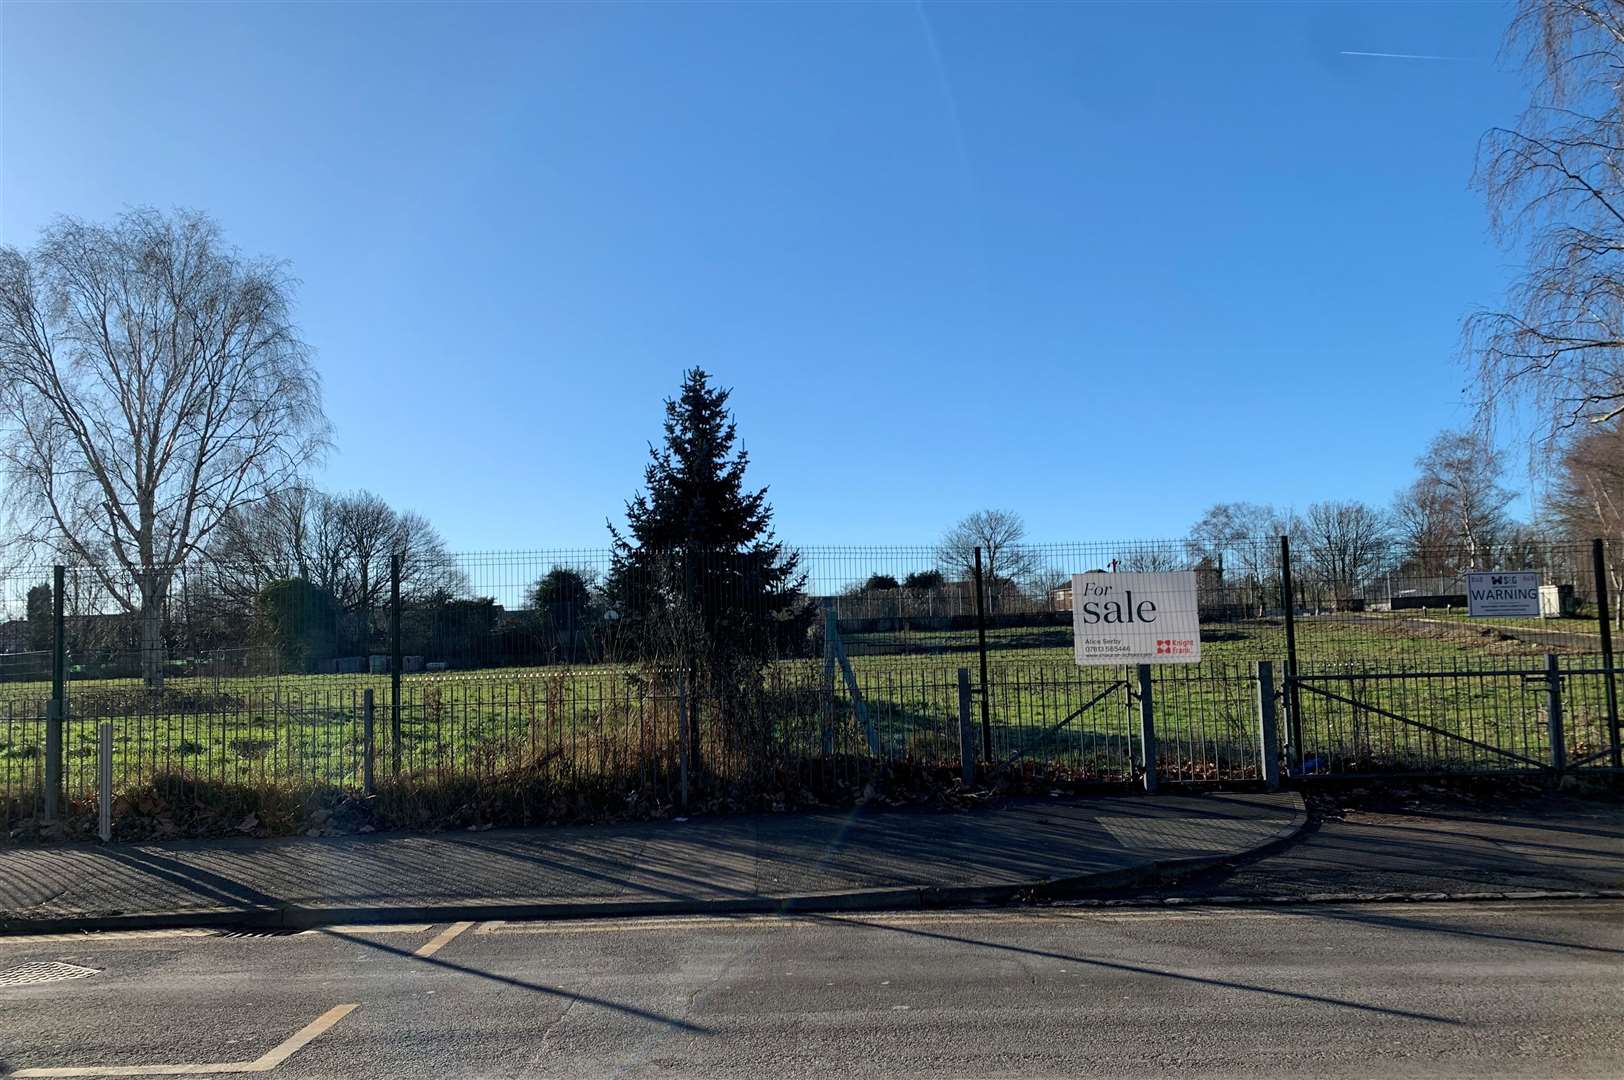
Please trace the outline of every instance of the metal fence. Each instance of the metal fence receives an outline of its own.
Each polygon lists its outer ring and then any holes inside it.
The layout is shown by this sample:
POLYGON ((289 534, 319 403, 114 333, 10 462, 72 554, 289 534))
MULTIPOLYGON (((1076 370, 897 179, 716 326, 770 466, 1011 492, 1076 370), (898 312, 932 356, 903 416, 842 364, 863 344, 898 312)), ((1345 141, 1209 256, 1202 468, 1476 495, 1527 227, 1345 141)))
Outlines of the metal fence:
POLYGON ((983 766, 1056 769, 1077 780, 1142 781, 1154 752, 1153 777, 1169 783, 1260 779, 1272 755, 1259 749, 1262 712, 1278 707, 1278 764, 1294 776, 1616 767, 1617 717, 1608 603, 1619 568, 1616 548, 1554 540, 1476 556, 1480 567, 1538 570, 1553 589, 1548 618, 1484 620, 1466 614, 1464 574, 1474 566, 1457 549, 1348 557, 1301 539, 1262 539, 1021 546, 967 553, 927 547, 809 548, 772 553, 570 551, 380 560, 283 576, 263 568, 202 564, 180 568, 157 583, 105 567, 34 568, 0 578, 0 826, 40 814, 53 787, 69 803, 95 795, 99 725, 113 724, 114 788, 130 793, 165 777, 205 789, 248 784, 357 791, 402 780, 497 789, 517 775, 545 775, 555 788, 590 787, 602 797, 681 800, 691 783, 781 784, 785 770, 836 770, 883 759, 959 767, 967 739, 983 766), (1077 666, 1072 655, 1072 572, 1176 570, 1195 573, 1202 626, 1200 664, 1135 669, 1077 666), (61 784, 49 774, 53 707, 61 714, 61 784), (1260 687, 1259 662, 1271 665, 1273 688, 1260 687), (1148 696, 1156 739, 1144 738, 1148 696))

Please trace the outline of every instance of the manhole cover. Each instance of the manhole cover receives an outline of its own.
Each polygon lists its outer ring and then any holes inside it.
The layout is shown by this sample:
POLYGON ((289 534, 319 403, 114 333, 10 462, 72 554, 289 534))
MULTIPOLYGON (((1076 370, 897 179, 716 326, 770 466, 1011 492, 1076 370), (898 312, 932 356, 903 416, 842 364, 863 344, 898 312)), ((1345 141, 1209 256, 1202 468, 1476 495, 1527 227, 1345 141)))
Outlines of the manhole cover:
POLYGON ((35 962, 0 971, 0 987, 9 987, 40 984, 88 977, 97 974, 99 970, 61 962, 35 962))

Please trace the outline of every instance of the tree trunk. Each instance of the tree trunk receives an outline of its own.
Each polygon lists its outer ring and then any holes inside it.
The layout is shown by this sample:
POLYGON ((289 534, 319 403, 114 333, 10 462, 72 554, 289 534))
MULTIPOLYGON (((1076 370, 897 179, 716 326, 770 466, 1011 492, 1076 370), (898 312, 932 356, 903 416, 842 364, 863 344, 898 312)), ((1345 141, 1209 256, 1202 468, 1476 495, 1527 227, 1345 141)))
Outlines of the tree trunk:
POLYGON ((165 663, 162 620, 164 595, 163 590, 156 581, 142 589, 141 608, 139 615, 140 627, 141 668, 143 680, 149 689, 161 690, 163 686, 165 663))

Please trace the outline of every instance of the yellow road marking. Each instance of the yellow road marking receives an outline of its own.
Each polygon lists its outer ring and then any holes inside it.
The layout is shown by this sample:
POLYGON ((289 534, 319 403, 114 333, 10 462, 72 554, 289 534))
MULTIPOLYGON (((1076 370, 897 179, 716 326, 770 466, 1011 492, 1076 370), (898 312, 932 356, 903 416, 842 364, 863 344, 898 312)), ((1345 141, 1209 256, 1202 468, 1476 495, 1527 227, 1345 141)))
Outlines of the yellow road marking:
POLYGON ((333 1007, 255 1061, 206 1064, 144 1065, 24 1068, 9 1075, 15 1078, 64 1078, 118 1076, 171 1076, 258 1073, 271 1071, 357 1008, 359 1004, 346 1004, 333 1007))
POLYGON ((251 1063, 250 1071, 271 1071, 296 1052, 332 1027, 358 1007, 358 1004, 346 1004, 333 1007, 298 1032, 251 1063))
POLYGON ((471 921, 455 922, 417 950, 414 955, 421 958, 433 957, 442 947, 474 925, 471 921))
MULTIPOLYGON (((1431 904, 1399 901, 1379 904, 1307 905, 1297 910, 1235 907, 1184 907, 1155 909, 1063 908, 1022 912, 944 912, 840 913, 812 916, 790 913, 784 915, 688 916, 568 921, 488 922, 481 925, 476 934, 569 936, 646 931, 723 928, 793 930, 816 924, 898 925, 905 926, 975 924, 989 926, 1067 921, 1083 923, 1237 922, 1313 919, 1325 907, 1379 914, 1448 915, 1450 919, 1495 916, 1505 912, 1505 904, 1431 904)), ((1575 910, 1571 901, 1559 905, 1521 906, 1516 910, 1526 912, 1575 910)))

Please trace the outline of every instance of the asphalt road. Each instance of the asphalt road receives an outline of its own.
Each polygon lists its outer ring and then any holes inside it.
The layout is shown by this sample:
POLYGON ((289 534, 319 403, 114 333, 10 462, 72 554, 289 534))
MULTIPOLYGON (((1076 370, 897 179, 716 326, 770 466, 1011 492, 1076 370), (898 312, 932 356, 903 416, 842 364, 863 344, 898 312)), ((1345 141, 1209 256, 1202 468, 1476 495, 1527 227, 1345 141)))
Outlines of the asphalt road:
POLYGON ((253 1062, 269 1077, 768 1076, 1282 1076, 1624 1076, 1624 902, 1603 900, 1156 910, 1028 910, 786 918, 750 917, 324 930, 274 938, 193 933, 0 939, 0 974, 29 962, 67 962, 97 971, 75 980, 0 989, 0 1056, 10 1071, 253 1062))

